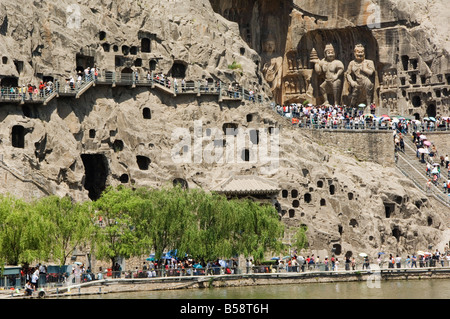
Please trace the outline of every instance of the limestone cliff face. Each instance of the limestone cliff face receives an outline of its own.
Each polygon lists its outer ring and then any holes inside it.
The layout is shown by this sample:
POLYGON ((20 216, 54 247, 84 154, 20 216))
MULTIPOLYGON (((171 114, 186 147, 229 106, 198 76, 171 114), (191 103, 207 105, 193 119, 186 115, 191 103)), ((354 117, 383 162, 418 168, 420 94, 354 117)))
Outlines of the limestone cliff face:
MULTIPOLYGON (((163 91, 146 87, 117 86, 97 84, 78 98, 60 96, 46 105, 0 103, 0 110, 1 190, 26 198, 45 196, 49 194, 68 195, 79 201, 97 198, 106 185, 150 186, 155 187, 181 181, 189 187, 210 190, 231 176, 256 174, 276 182, 282 191, 276 199, 281 204, 280 217, 288 227, 287 242, 300 224, 308 225, 311 249, 330 251, 334 246, 340 254, 385 251, 409 252, 448 240, 446 233, 449 221, 448 209, 422 194, 390 165, 359 161, 335 145, 323 145, 312 134, 298 131, 264 104, 245 102, 219 102, 215 96, 169 95, 163 91), (279 152, 263 161, 244 161, 244 152, 260 151, 264 143, 276 147, 279 140, 279 152), (223 134, 225 127, 237 127, 240 132, 260 131, 260 144, 248 139, 241 146, 233 136, 223 134), (213 156, 227 153, 226 161, 213 156), (274 127, 280 129, 280 135, 273 134, 274 127)), ((279 2, 266 1, 242 2, 242 8, 249 14, 247 22, 257 38, 242 39, 242 24, 230 21, 213 11, 213 7, 228 10, 225 2, 191 1, 80 1, 75 4, 69 1, 34 1, 33 6, 25 5, 25 1, 2 1, 0 12, 0 55, 5 58, 0 66, 0 76, 3 83, 36 84, 42 79, 63 79, 88 66, 98 65, 99 69, 119 73, 137 70, 142 76, 151 71, 193 80, 206 79, 237 83, 271 94, 270 85, 262 76, 268 57, 285 69, 288 65, 285 55, 287 43, 294 48, 305 42, 306 47, 322 33, 339 40, 354 35, 354 42, 367 34, 367 29, 353 29, 356 12, 349 8, 345 14, 333 14, 349 5, 337 6, 331 0, 328 8, 316 11, 312 1, 303 3, 303 12, 279 2), (262 42, 255 41, 274 31, 274 41, 262 51, 262 42), (281 24, 276 10, 286 15, 288 24, 281 24), (235 60, 243 69, 238 71, 227 68, 235 60), (303 38, 293 30, 303 30, 303 38), (324 33, 318 32, 318 26, 323 26, 324 33)), ((379 36, 366 38, 380 46, 379 36)), ((381 54, 374 54, 375 59, 385 61, 381 54)), ((243 12, 228 11, 236 16, 243 12)), ((386 50, 397 50, 386 44, 386 50)))
MULTIPOLYGON (((379 114, 387 113, 422 118, 426 116, 448 116, 450 101, 450 69, 449 62, 450 42, 448 21, 450 14, 445 0, 390 1, 360 0, 321 1, 319 6, 314 0, 281 1, 211 0, 214 10, 229 19, 238 22, 243 39, 262 56, 262 70, 266 80, 271 84, 271 90, 278 103, 305 102, 321 103, 325 100, 318 88, 322 80, 313 70, 312 55, 313 49, 321 59, 325 45, 330 43, 335 47, 337 59, 342 61, 346 68, 353 58, 353 49, 359 42, 365 46, 367 59, 374 61, 376 68, 376 75, 373 81, 375 88, 373 100, 378 106, 379 114), (272 49, 268 50, 268 43, 273 43, 272 49)), ((349 87, 344 82, 340 104, 349 105, 349 87)))

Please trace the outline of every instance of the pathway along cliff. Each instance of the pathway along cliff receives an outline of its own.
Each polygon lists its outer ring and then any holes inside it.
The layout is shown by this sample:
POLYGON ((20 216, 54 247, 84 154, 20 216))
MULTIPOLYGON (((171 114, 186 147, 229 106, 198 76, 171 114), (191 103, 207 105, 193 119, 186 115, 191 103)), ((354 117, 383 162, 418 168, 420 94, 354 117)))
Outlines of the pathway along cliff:
POLYGON ((414 269, 394 269, 348 271, 310 271, 297 273, 293 272, 226 275, 196 276, 164 277, 160 278, 116 279, 96 280, 78 285, 73 285, 66 287, 43 289, 34 292, 32 296, 24 296, 23 291, 14 290, 1 292, 1 298, 13 299, 44 298, 60 298, 78 296, 100 295, 107 294, 152 291, 217 288, 253 286, 280 285, 296 285, 316 283, 361 282, 366 282, 369 288, 380 288, 380 284, 387 281, 402 280, 450 280, 450 267, 427 267, 414 269))

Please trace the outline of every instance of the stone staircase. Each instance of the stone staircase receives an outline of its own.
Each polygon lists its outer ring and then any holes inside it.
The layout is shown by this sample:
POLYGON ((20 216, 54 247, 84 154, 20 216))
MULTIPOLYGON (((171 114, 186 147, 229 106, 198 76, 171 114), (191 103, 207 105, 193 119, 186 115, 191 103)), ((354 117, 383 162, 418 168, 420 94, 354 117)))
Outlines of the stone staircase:
MULTIPOLYGON (((404 137, 405 147, 405 152, 398 151, 398 159, 396 163, 397 169, 414 183, 416 187, 425 193, 429 196, 432 196, 444 205, 450 208, 450 197, 443 192, 442 185, 443 181, 442 177, 439 181, 437 186, 431 184, 430 188, 427 187, 427 183, 430 177, 426 175, 426 163, 422 163, 420 159, 416 155, 416 148, 409 136, 404 137)), ((446 172, 441 172, 441 175, 446 176, 446 172)))

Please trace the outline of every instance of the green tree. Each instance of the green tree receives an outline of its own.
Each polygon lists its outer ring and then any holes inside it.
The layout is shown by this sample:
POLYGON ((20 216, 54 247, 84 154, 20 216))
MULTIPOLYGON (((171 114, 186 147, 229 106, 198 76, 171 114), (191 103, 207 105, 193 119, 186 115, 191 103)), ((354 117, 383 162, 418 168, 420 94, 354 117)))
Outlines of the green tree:
POLYGON ((93 243, 94 233, 94 226, 90 210, 90 206, 88 202, 83 204, 75 203, 68 197, 49 196, 39 199, 33 203, 33 208, 35 215, 43 219, 43 226, 45 229, 45 237, 41 240, 47 243, 46 247, 47 254, 54 260, 59 261, 60 265, 64 265, 75 249, 80 246, 89 246, 93 243))
POLYGON ((138 202, 134 192, 132 189, 121 186, 117 188, 110 187, 106 189, 98 200, 92 203, 93 207, 96 211, 96 218, 101 216, 103 221, 103 226, 98 228, 95 244, 96 246, 96 256, 100 259, 109 259, 113 267, 118 257, 128 258, 135 255, 139 252, 140 243, 133 222, 133 218, 134 210, 138 202))
POLYGON ((294 241, 293 246, 297 248, 298 251, 307 247, 308 245, 308 241, 306 233, 307 233, 307 226, 305 225, 301 225, 297 230, 294 237, 294 241))
POLYGON ((34 260, 39 258, 44 255, 45 248, 42 244, 42 240, 45 236, 44 225, 43 219, 33 215, 29 204, 22 200, 9 195, 0 195, 0 256, 3 261, 11 265, 17 265, 20 263, 30 263, 34 260))

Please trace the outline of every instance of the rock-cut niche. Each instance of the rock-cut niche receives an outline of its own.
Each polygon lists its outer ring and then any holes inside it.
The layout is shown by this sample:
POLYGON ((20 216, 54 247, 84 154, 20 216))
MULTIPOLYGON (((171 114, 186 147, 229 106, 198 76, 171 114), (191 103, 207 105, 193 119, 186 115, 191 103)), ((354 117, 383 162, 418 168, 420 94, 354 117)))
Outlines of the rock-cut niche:
POLYGON ((108 163, 105 155, 101 154, 82 154, 81 156, 85 169, 84 189, 88 190, 88 195, 91 200, 95 200, 99 199, 102 193, 106 187, 106 182, 108 174, 108 163))

